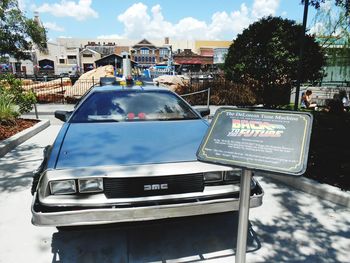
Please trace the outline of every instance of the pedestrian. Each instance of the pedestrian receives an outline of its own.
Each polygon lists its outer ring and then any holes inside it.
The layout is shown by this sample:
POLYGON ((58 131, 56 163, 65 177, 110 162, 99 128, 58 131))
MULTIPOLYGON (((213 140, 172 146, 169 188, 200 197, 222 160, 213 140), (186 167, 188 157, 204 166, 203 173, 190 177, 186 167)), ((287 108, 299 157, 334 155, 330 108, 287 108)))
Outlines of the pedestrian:
POLYGON ((301 107, 304 108, 310 108, 314 109, 317 105, 317 104, 312 102, 312 92, 311 90, 307 90, 306 92, 302 94, 301 103, 301 107))

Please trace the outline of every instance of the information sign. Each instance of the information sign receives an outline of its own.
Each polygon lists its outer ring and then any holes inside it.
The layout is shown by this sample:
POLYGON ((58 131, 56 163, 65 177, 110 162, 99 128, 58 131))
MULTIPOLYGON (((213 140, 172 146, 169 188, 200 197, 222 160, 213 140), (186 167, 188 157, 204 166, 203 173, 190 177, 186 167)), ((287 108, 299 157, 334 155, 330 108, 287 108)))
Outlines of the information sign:
POLYGON ((255 109, 224 108, 217 109, 217 111, 207 132, 197 152, 197 158, 201 161, 241 167, 246 169, 267 171, 286 174, 297 175, 304 173, 306 169, 308 152, 312 125, 312 115, 308 113, 285 111, 274 111, 255 109))

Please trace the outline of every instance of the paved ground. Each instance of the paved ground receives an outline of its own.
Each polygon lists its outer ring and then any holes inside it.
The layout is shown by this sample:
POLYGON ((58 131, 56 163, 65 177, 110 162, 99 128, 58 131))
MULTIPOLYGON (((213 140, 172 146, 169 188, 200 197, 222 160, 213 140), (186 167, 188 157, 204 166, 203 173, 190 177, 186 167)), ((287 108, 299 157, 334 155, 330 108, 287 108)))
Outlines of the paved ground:
MULTIPOLYGON (((0 263, 34 262, 38 263, 51 262, 69 263, 78 262, 184 262, 234 262, 234 248, 236 243, 237 213, 233 213, 133 224, 114 225, 109 227, 62 232, 50 227, 41 228, 32 226, 30 222, 31 217, 30 210, 31 198, 30 191, 32 171, 41 163, 43 147, 52 142, 60 127, 54 124, 0 159, 0 263)), ((350 262, 350 210, 319 199, 312 196, 289 188, 266 178, 258 178, 265 191, 264 205, 251 210, 248 243, 247 262, 350 262)))

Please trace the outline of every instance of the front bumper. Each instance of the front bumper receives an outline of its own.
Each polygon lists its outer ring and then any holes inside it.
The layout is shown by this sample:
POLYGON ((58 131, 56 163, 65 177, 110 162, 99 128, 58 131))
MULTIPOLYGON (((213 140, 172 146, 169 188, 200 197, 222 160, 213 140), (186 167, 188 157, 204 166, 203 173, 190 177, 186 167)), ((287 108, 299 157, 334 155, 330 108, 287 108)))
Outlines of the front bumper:
MULTIPOLYGON (((77 210, 77 208, 64 211, 52 212, 44 211, 38 202, 37 197, 35 192, 32 207, 32 224, 42 226, 66 226, 93 225, 113 223, 124 222, 143 221, 170 218, 200 215, 218 213, 239 210, 239 198, 234 196, 217 197, 210 200, 194 200, 187 202, 181 202, 169 204, 157 205, 145 205, 134 207, 118 207, 114 206, 97 208, 99 207, 89 208, 85 207, 77 210)), ((264 193, 259 184, 257 184, 257 189, 252 194, 250 198, 250 208, 261 206, 264 193)))

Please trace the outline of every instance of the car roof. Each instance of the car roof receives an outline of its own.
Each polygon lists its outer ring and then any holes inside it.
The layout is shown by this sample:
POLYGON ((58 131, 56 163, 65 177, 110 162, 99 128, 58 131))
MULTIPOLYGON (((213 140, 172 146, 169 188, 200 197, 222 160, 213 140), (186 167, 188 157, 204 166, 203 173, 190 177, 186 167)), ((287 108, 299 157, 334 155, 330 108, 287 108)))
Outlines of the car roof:
POLYGON ((101 86, 96 86, 91 90, 95 92, 114 91, 128 90, 149 91, 167 91, 171 92, 168 88, 156 86, 154 85, 105 85, 101 86))

